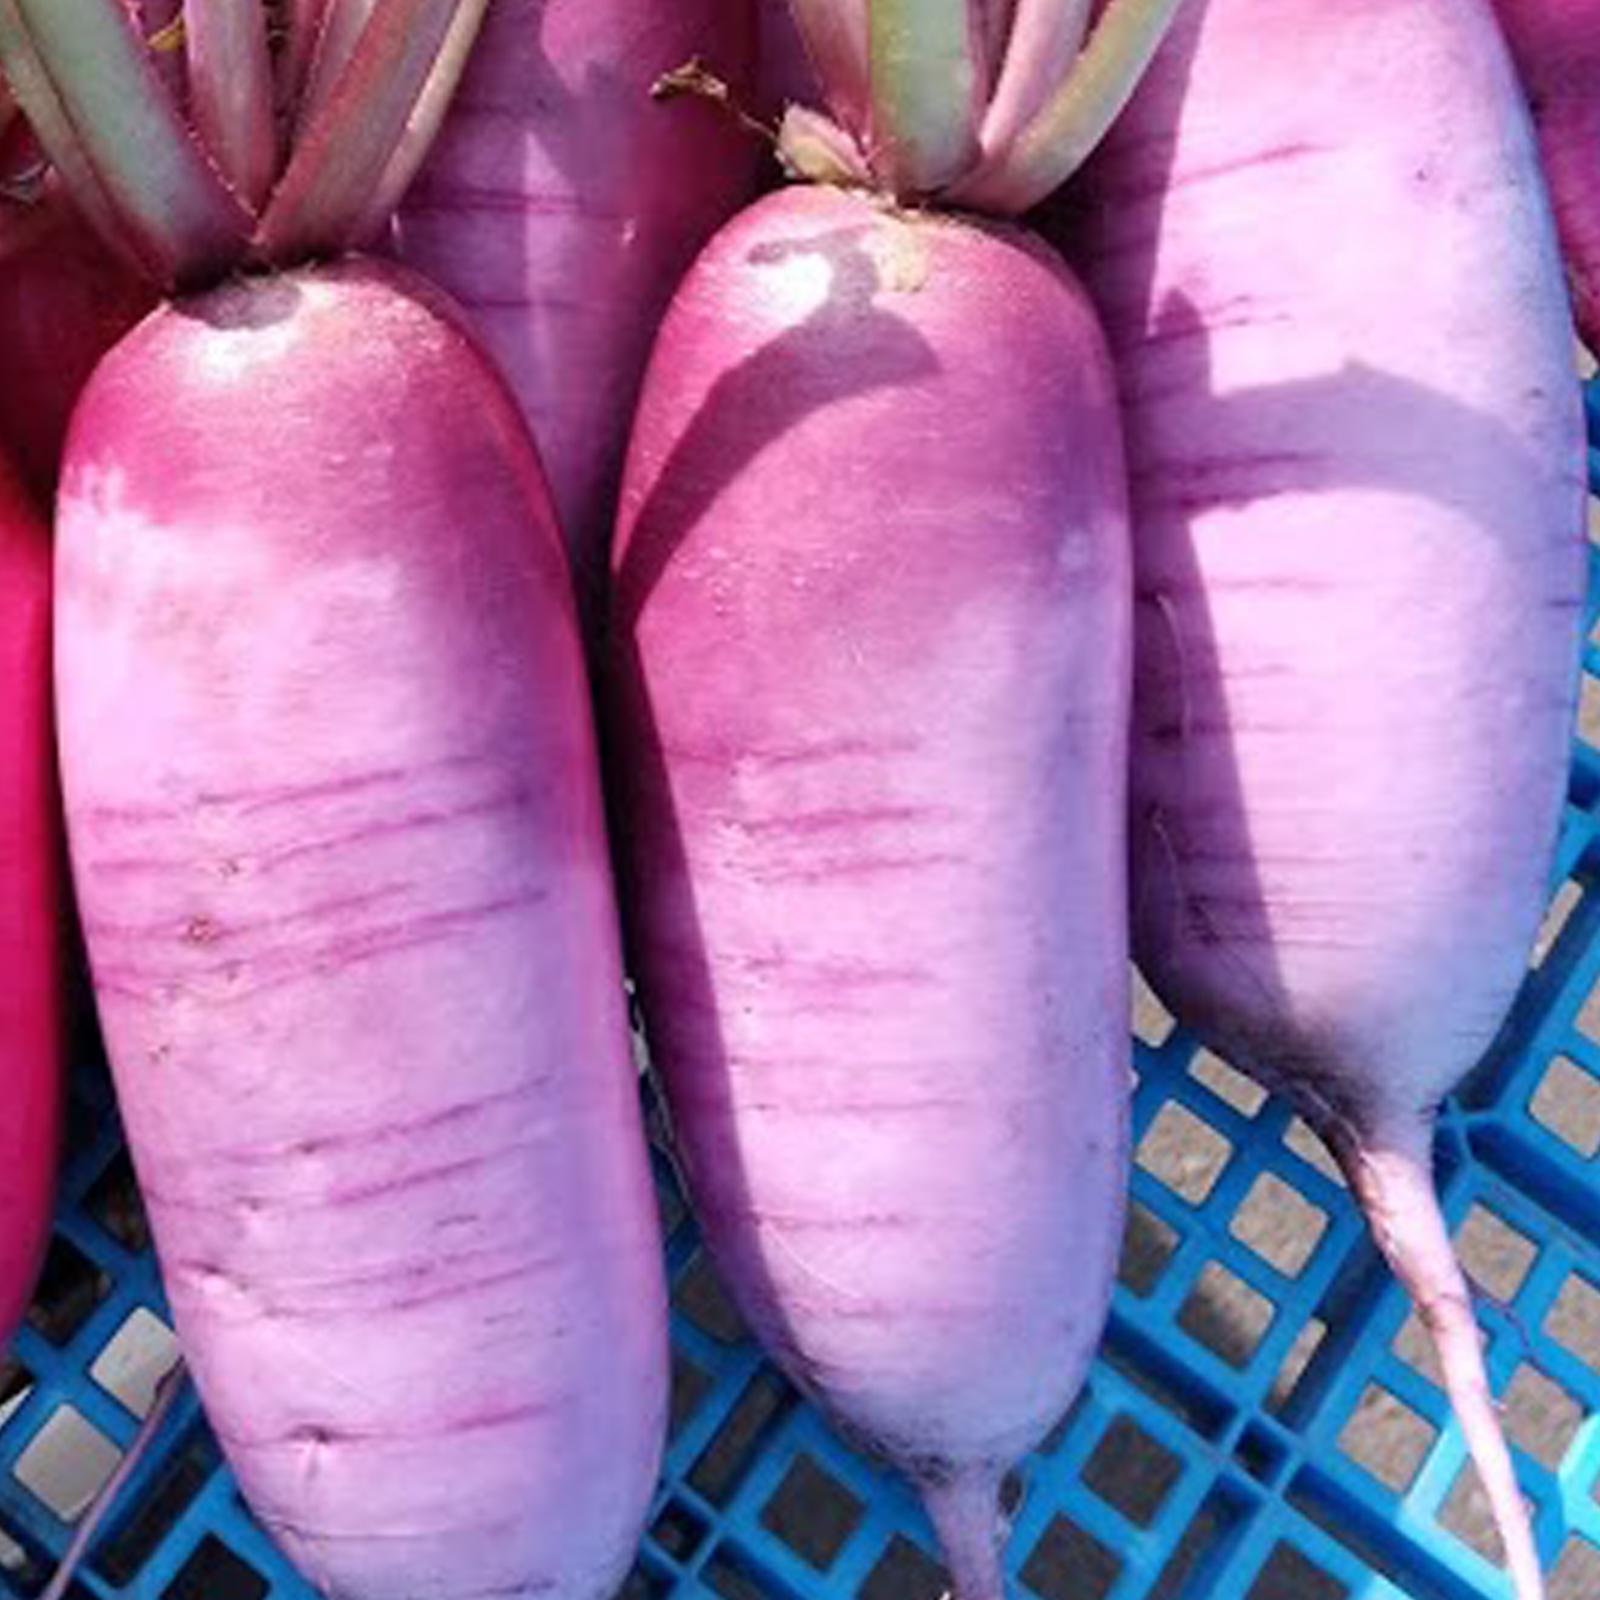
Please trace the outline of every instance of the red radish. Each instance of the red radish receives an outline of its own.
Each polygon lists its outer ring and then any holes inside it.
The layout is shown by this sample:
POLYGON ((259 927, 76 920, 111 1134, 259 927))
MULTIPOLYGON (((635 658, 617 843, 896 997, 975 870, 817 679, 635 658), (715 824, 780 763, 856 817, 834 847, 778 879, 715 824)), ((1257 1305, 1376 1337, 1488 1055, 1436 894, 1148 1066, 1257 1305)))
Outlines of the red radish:
POLYGON ((1545 197, 1512 70, 1485 0, 1395 0, 1349 7, 1309 0, 1193 0, 1086 178, 1091 216, 1080 254, 1106 319, 1127 405, 1138 583, 1132 815, 1136 955, 1160 996, 1211 1045, 1289 1096, 1329 1143, 1437 1346, 1452 1399, 1490 1496, 1521 1600, 1542 1593, 1537 1557, 1485 1377, 1478 1330, 1428 1173, 1434 1108, 1488 1046, 1518 985, 1541 914, 1566 777, 1585 566, 1583 444, 1571 329, 1545 197))
POLYGON ((0 351, 4 352, 6 380, 0 387, 0 436, 29 487, 42 502, 53 492, 71 407, 98 358, 153 305, 154 293, 108 250, 59 195, 47 191, 35 200, 0 202, 0 351))
POLYGON ((0 1226, 0 1349, 4 1348, 26 1310, 48 1232, 59 1136, 62 1011, 60 836, 50 712, 50 555, 47 531, 14 472, 0 459, 0 974, 0 1226))
POLYGON ((1493 0, 1530 99, 1565 254, 1579 330, 1590 349, 1600 349, 1600 0, 1493 0))
MULTIPOLYGON (((1079 1385, 1097 1342, 1114 1273, 1126 1181, 1127 971, 1123 853, 1131 598, 1124 483, 1112 376, 1088 301, 1056 256, 1014 228, 897 207, 893 196, 796 187, 763 199, 717 236, 679 290, 655 348, 629 454, 615 554, 610 699, 634 963, 693 1198, 724 1280, 774 1358, 853 1435, 900 1466, 928 1503, 962 1600, 1000 1600, 996 1492, 1007 1467, 1044 1435, 1079 1385)), ((983 97, 938 95, 939 60, 960 19, 873 5, 877 55, 892 35, 904 54, 875 74, 884 188, 915 195, 992 182, 1022 197, 1060 176, 1037 150, 981 147, 974 125, 983 97)), ((1109 37, 1153 47, 1158 11, 1121 6, 1109 37)))
POLYGON ((739 85, 751 56, 751 0, 498 0, 441 135, 400 215, 400 254, 460 300, 515 389, 546 465, 574 567, 582 610, 598 617, 622 451, 651 341, 676 282, 710 234, 751 196, 762 148, 724 110, 685 98, 659 103, 649 92, 660 76, 698 56, 739 85))
POLYGON ((119 0, 80 0, 63 28, 61 0, 0 4, 0 44, 61 171, 94 174, 103 222, 168 279, 194 286, 146 318, 99 365, 75 412, 59 495, 56 673, 72 864, 115 1081, 185 1356, 247 1500, 316 1587, 343 1600, 609 1596, 627 1573, 655 1481, 666 1406, 665 1287, 626 1016, 585 668, 568 570, 539 462, 514 401, 451 302, 403 269, 351 259, 309 267, 364 237, 437 117, 476 15, 448 0, 333 0, 318 47, 267 52, 257 6, 186 7, 190 83, 229 68, 203 142, 164 98, 119 0), (276 73, 308 52, 300 135, 254 211, 239 202, 263 159, 276 73))

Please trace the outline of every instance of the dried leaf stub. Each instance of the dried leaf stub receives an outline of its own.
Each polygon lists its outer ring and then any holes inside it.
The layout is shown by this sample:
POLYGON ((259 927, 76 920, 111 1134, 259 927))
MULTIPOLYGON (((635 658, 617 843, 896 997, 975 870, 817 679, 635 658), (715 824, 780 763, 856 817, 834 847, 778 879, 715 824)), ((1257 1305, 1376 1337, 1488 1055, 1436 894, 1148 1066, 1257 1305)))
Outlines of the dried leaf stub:
POLYGON ((789 176, 801 180, 840 186, 869 185, 871 177, 865 156, 849 133, 825 115, 801 106, 791 106, 785 111, 778 137, 779 158, 789 176))

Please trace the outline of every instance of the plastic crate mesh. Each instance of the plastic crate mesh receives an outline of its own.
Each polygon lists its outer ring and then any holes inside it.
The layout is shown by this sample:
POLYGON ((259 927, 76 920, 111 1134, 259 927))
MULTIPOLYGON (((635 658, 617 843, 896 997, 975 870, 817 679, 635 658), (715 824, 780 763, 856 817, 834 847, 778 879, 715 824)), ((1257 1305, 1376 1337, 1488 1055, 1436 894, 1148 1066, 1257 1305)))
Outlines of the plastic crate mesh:
MULTIPOLYGON (((1497 1600, 1507 1592, 1473 1472, 1404 1296, 1382 1267, 1328 1159, 1288 1112, 1145 1007, 1135 1113, 1137 1157, 1127 1250, 1102 1356, 1075 1408, 1018 1473, 1009 1559, 1018 1594, 1057 1600, 1497 1600)), ((1481 1297, 1489 1364, 1557 1600, 1600 1596, 1600 730, 1600 543, 1594 547, 1581 720, 1550 916, 1521 998, 1488 1061, 1444 1110, 1438 1152, 1443 1203, 1481 1297)), ((624 1600, 935 1600, 945 1582, 923 1514, 895 1478, 852 1453, 759 1356, 722 1298, 665 1164, 660 1166, 674 1295, 674 1427, 658 1501, 624 1600)), ((158 1279, 100 1063, 86 1050, 73 1087, 71 1151, 51 1258, 33 1317, 0 1365, 0 1597, 37 1596, 85 1506, 129 1445, 172 1348, 158 1279)), ((311 1594, 248 1516, 191 1393, 181 1401, 102 1532, 75 1595, 158 1600, 311 1600, 311 1594)), ((1588 385, 1591 482, 1600 488, 1600 379, 1588 385)))

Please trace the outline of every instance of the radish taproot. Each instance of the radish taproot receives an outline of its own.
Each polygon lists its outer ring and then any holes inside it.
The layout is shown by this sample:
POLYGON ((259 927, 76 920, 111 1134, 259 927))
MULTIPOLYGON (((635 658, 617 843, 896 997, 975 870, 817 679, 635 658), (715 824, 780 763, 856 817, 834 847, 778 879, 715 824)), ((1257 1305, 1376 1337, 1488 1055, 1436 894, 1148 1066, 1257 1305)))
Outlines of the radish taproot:
POLYGON ((51 723, 50 650, 51 555, 47 527, 11 466, 0 458, 0 974, 0 1228, 0 1352, 4 1349, 26 1311, 48 1234, 60 1132, 63 1019, 61 907, 63 890, 60 827, 51 723))
MULTIPOLYGON (((1115 1268, 1126 1179, 1128 1054, 1123 850, 1131 595, 1123 471, 1111 370, 1088 302, 1058 257, 1014 228, 899 206, 954 189, 979 204, 991 183, 1023 205, 1062 176, 1051 140, 984 148, 974 83, 999 69, 967 62, 957 97, 937 90, 969 19, 876 2, 869 10, 878 58, 871 149, 812 114, 796 166, 837 147, 882 193, 794 187, 763 199, 713 239, 677 294, 655 347, 629 452, 615 552, 607 696, 632 957, 692 1196, 728 1289, 781 1367, 853 1434, 904 1470, 929 1507, 962 1600, 999 1600, 997 1489, 1011 1462, 1041 1439, 1081 1383, 1098 1339, 1115 1268)), ((1169 7, 1122 4, 1108 14, 1109 39, 1133 57, 1152 48, 1169 7)), ((1081 143, 1127 89, 1110 75, 1064 130, 1081 143)))
POLYGON ((1205 1042, 1289 1097, 1329 1144, 1437 1346, 1450 1394, 1484 1480, 1521 1600, 1542 1593, 1537 1555, 1488 1387, 1471 1302, 1429 1179, 1433 1111, 1491 1043, 1521 979, 1544 905, 1567 768, 1585 568, 1582 424, 1570 317, 1526 114, 1486 0, 1400 0, 1348 8, 1300 0, 1191 0, 1137 96, 1086 173, 1074 247, 1106 321, 1126 400, 1137 578, 1132 844, 1135 953, 1158 994, 1205 1042))
POLYGON ((606 558, 627 431, 653 336, 676 282, 713 231, 752 196, 762 148, 722 109, 686 98, 660 103, 650 93, 660 77, 698 56, 740 90, 753 57, 751 0, 497 0, 436 145, 399 214, 399 253, 462 302, 517 393, 545 463, 574 567, 581 608, 593 628, 603 605, 606 558))
POLYGON ((193 77, 235 63, 204 146, 164 96, 120 0, 4 0, 0 48, 62 174, 93 173, 103 222, 180 295, 146 318, 101 361, 75 412, 59 496, 57 683, 70 854, 115 1082, 182 1346, 208 1413, 250 1504, 315 1586, 344 1600, 477 1600, 486 1595, 596 1600, 623 1581, 654 1485, 666 1414, 665 1298, 657 1219, 637 1100, 583 655, 569 576, 545 482, 515 401, 446 297, 397 266, 333 257, 368 234, 440 108, 476 16, 470 0, 335 0, 305 83, 301 136, 255 210, 241 204, 273 120, 258 114, 295 42, 269 56, 255 4, 187 8, 193 77))
POLYGON ((1600 350, 1600 0, 1493 0, 1519 69, 1538 131, 1541 155, 1563 244, 1579 330, 1591 351, 1600 350))

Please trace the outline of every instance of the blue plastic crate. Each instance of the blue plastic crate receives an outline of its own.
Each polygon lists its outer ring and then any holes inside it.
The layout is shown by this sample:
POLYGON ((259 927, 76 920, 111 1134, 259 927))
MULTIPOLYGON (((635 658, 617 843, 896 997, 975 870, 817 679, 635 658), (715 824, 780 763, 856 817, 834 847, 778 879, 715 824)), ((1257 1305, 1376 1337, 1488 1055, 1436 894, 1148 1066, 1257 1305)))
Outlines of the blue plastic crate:
MULTIPOLYGON (((1058 1600, 1496 1600, 1507 1591, 1494 1560, 1470 1544, 1472 1472, 1445 1401, 1407 1328, 1408 1303, 1379 1263, 1341 1185, 1293 1118, 1175 1032, 1139 1042, 1131 1244, 1102 1356, 1072 1413, 1023 1468, 1009 1555, 1019 1595, 1058 1600), (1290 1234, 1257 1226, 1296 1210, 1304 1225, 1290 1234), (1365 1448, 1375 1429, 1390 1442, 1380 1463, 1365 1448)), ((1600 1597, 1600 1155, 1600 748, 1577 742, 1551 918, 1536 966, 1490 1060, 1445 1110, 1439 1148, 1443 1201, 1471 1260, 1484 1239, 1497 1279, 1481 1310, 1490 1361, 1557 1600, 1600 1597), (1578 1115, 1549 1120, 1545 1097, 1559 1089, 1578 1115)), ((844 1447, 744 1340, 708 1274, 694 1230, 663 1166, 668 1256, 676 1289, 674 1430, 655 1516, 625 1600, 927 1600, 943 1592, 927 1526, 904 1487, 844 1447)), ((127 1175, 103 1070, 87 1053, 73 1090, 74 1127, 53 1259, 38 1314, 0 1370, 0 1597, 35 1596, 72 1531, 33 1490, 42 1451, 74 1451, 86 1494, 135 1434, 140 1393, 119 1370, 121 1350, 165 1308, 127 1175)), ((313 1600, 245 1511, 191 1393, 178 1405, 99 1539, 77 1595, 155 1600, 313 1600)), ((1592 481, 1600 489, 1600 380, 1588 387, 1592 481)), ((1585 693, 1600 696, 1600 647, 1586 646, 1585 693)), ((1600 550, 1594 551, 1589 625, 1600 619, 1600 550)))

